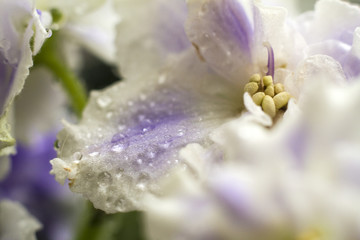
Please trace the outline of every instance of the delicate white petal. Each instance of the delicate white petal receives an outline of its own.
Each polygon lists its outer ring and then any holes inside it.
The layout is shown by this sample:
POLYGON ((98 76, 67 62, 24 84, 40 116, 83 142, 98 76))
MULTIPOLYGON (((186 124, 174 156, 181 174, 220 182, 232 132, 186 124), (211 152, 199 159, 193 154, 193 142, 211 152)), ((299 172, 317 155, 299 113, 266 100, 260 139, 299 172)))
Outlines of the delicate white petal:
POLYGON ((29 69, 32 65, 32 55, 36 53, 46 36, 46 32, 39 21, 39 17, 33 6, 32 1, 20 0, 15 1, 0 1, 0 15, 2 20, 0 26, 0 112, 0 122, 1 127, 0 134, 0 149, 14 144, 14 140, 10 136, 9 127, 6 121, 10 105, 15 97, 22 90, 25 80, 29 73, 29 69), (32 37, 34 41, 33 45, 30 44, 32 37))
POLYGON ((304 35, 309 43, 320 42, 327 39, 334 39, 342 41, 348 44, 351 44, 353 37, 353 33, 356 27, 360 26, 360 9, 357 5, 352 5, 344 1, 336 0, 321 0, 316 3, 315 8, 313 19, 307 27, 306 27, 304 35))
POLYGON ((187 12, 186 8, 185 1, 181 0, 123 0, 117 2, 117 10, 120 14, 121 20, 117 30, 117 39, 116 44, 118 48, 117 56, 122 75, 127 78, 131 76, 145 77, 154 72, 154 69, 159 69, 172 54, 176 54, 185 50, 191 45, 186 37, 184 29, 184 24, 187 12))
POLYGON ((360 199, 359 182, 359 168, 360 131, 359 127, 360 115, 358 110, 360 83, 340 86, 321 78, 316 82, 309 83, 311 87, 302 106, 302 112, 298 112, 296 118, 288 118, 284 124, 278 124, 271 131, 258 124, 250 124, 239 119, 233 121, 226 126, 215 141, 222 146, 222 155, 214 155, 211 148, 205 149, 189 146, 182 150, 182 156, 189 162, 201 162, 203 166, 185 171, 181 169, 165 181, 169 185, 166 192, 158 198, 149 198, 149 210, 147 214, 147 224, 152 239, 264 239, 282 239, 285 235, 290 239, 300 239, 306 236, 320 236, 327 240, 358 239, 360 235, 358 226, 360 209, 357 203, 360 199), (159 210, 158 206, 166 206, 166 211, 174 215, 159 210))
POLYGON ((74 39, 105 61, 112 63, 116 62, 115 61, 115 26, 120 20, 117 14, 114 9, 113 1, 108 0, 97 9, 84 15, 80 17, 73 17, 69 19, 63 30, 67 35, 64 37, 72 38, 74 39))
POLYGON ((207 134, 226 120, 239 114, 241 110, 241 99, 240 90, 229 84, 226 84, 204 64, 200 62, 190 49, 187 55, 181 57, 155 78, 133 79, 115 85, 102 92, 93 92, 89 104, 84 112, 82 121, 77 126, 65 123, 65 129, 58 135, 59 141, 58 158, 52 161, 54 168, 52 172, 62 183, 65 177, 69 178, 72 191, 81 193, 93 202, 95 206, 108 212, 124 211, 142 208, 142 193, 147 192, 159 193, 156 182, 158 178, 166 175, 170 169, 180 163, 178 153, 179 149, 189 143, 196 142, 205 143, 209 140, 207 134))
POLYGON ((35 232, 41 229, 41 224, 28 213, 20 204, 6 200, 0 201, 0 239, 7 240, 36 240, 35 232))
POLYGON ((267 53, 264 43, 266 42, 271 45, 276 55, 276 59, 275 63, 277 67, 284 65, 293 68, 300 55, 302 55, 302 51, 293 51, 293 49, 301 49, 304 44, 302 38, 287 26, 285 21, 286 15, 286 10, 282 8, 271 7, 267 7, 260 4, 255 4, 251 1, 223 0, 225 1, 206 0, 200 1, 194 0, 189 2, 189 9, 190 14, 187 22, 186 29, 189 38, 195 47, 199 55, 217 71, 228 79, 243 86, 251 74, 258 73, 265 73, 267 70, 267 53))
POLYGON ((302 100, 300 99, 305 93, 306 88, 310 88, 312 82, 320 81, 320 79, 328 81, 329 83, 334 82, 341 84, 346 82, 345 74, 342 69, 340 64, 332 58, 326 55, 315 55, 301 61, 296 69, 296 71, 285 80, 285 86, 288 91, 296 98, 300 101, 302 100))

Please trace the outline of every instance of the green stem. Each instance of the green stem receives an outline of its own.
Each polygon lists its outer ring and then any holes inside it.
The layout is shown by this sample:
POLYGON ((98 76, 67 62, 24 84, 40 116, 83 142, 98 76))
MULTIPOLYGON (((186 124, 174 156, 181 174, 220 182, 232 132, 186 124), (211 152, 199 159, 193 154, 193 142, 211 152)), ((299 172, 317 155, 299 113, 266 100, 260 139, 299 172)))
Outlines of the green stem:
POLYGON ((66 92, 71 102, 74 111, 80 118, 83 110, 86 105, 87 99, 86 91, 80 80, 78 78, 64 63, 60 57, 56 49, 56 41, 58 41, 54 33, 53 36, 45 42, 40 53, 34 58, 34 65, 43 65, 49 69, 56 76, 66 92))
POLYGON ((77 234, 74 239, 77 240, 114 240, 121 239, 142 240, 144 239, 143 232, 142 233, 143 228, 141 220, 141 213, 139 212, 120 213, 114 214, 106 214, 99 210, 94 209, 89 202, 86 207, 85 212, 82 216, 80 224, 82 224, 78 228, 77 234))

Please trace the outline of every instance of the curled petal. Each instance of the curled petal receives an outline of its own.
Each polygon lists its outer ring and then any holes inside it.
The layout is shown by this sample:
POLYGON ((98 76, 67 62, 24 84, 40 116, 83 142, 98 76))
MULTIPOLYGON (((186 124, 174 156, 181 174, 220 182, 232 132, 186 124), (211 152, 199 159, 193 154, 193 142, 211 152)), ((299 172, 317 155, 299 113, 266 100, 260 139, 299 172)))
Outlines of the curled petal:
MULTIPOLYGON (((36 53, 47 36, 47 33, 41 24, 38 13, 34 8, 31 1, 21 0, 15 1, 0 1, 0 15, 2 20, 0 26, 0 112, 0 119, 1 123, 0 138, 0 149, 4 147, 11 139, 8 137, 3 137, 10 134, 5 120, 9 111, 8 109, 14 98, 22 89, 25 80, 29 73, 29 69, 32 65, 32 55, 36 53)), ((4 154, 0 152, 0 156, 4 154)))
POLYGON ((155 78, 132 80, 117 84, 102 92, 94 92, 83 116, 83 120, 76 126, 65 122, 65 128, 59 135, 58 158, 52 160, 53 168, 52 172, 58 181, 63 183, 68 177, 72 191, 81 193, 93 202, 96 207, 108 212, 125 211, 142 208, 142 196, 145 191, 157 194, 161 192, 156 183, 157 179, 167 175, 169 170, 178 164, 182 164, 178 155, 178 150, 189 143, 205 143, 209 140, 207 136, 209 132, 227 119, 238 114, 241 108, 241 99, 236 89, 231 85, 222 83, 221 79, 196 58, 190 50, 191 54, 182 56, 177 62, 155 78))

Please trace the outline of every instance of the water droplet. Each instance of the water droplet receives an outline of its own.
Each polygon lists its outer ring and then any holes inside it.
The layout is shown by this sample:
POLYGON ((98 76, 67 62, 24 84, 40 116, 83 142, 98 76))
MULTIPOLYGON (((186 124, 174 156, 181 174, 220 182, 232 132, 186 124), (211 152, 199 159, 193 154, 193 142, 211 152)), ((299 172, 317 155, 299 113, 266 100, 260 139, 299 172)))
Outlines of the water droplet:
POLYGON ((99 154, 99 152, 93 152, 89 154, 89 156, 94 157, 98 156, 99 154))
POLYGON ((177 136, 183 136, 185 134, 183 130, 179 129, 181 130, 178 130, 177 136))
POLYGON ((106 96, 102 96, 98 98, 97 99, 97 103, 100 108, 105 108, 110 105, 112 101, 110 97, 106 96))
POLYGON ((121 131, 125 129, 127 127, 124 125, 118 125, 118 127, 117 127, 119 131, 121 131))
POLYGON ((115 206, 116 211, 121 212, 123 212, 125 209, 125 205, 126 201, 124 199, 120 198, 117 200, 116 200, 114 204, 115 206))
POLYGON ((106 118, 109 119, 113 116, 113 112, 107 112, 106 114, 106 118))
POLYGON ((106 171, 99 173, 98 178, 98 184, 103 186, 108 185, 112 183, 112 177, 110 173, 106 171))
POLYGON ((153 151, 149 151, 146 155, 148 157, 152 159, 153 158, 155 158, 156 154, 157 153, 153 151))
POLYGON ((126 147, 125 145, 121 144, 116 144, 118 145, 114 145, 111 149, 111 151, 118 153, 122 152, 126 147))
POLYGON ((76 160, 81 160, 83 155, 82 154, 81 152, 75 152, 73 155, 73 159, 76 160))
POLYGON ((120 141, 125 139, 126 136, 125 135, 121 133, 116 133, 118 134, 114 134, 111 141, 113 143, 120 141))
POLYGON ((158 79, 158 83, 160 84, 164 84, 166 80, 167 76, 166 78, 166 74, 161 74, 158 79))
POLYGON ((146 189, 148 182, 149 184, 150 178, 150 177, 148 173, 142 172, 139 176, 137 180, 137 182, 136 187, 143 191, 144 190, 146 189))
POLYGON ((144 101, 146 100, 147 96, 145 94, 141 94, 140 97, 141 100, 144 101))
POLYGON ((137 159, 137 162, 140 166, 143 162, 143 160, 141 159, 137 159))
POLYGON ((146 132, 150 129, 146 128, 143 128, 142 131, 144 132, 146 132))

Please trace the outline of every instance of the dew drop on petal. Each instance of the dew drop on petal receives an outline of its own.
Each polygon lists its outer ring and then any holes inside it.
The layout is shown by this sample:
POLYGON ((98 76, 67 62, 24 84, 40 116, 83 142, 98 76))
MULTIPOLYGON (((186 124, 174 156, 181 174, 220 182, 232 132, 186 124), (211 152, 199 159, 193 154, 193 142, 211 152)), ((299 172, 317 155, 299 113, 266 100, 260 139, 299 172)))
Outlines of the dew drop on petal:
POLYGON ((120 212, 124 211, 125 207, 125 200, 121 198, 117 199, 119 200, 116 200, 114 204, 115 204, 115 207, 116 211, 120 212))
POLYGON ((112 101, 110 97, 106 96, 102 96, 98 98, 97 99, 97 103, 100 108, 104 108, 108 107, 111 103, 112 101))
POLYGON ((110 173, 106 171, 99 173, 98 178, 97 176, 98 182, 98 184, 104 186, 112 183, 112 177, 110 173))
POLYGON ((93 152, 89 154, 89 156, 94 157, 98 156, 99 154, 99 152, 93 152))
POLYGON ((160 84, 164 84, 166 80, 166 75, 165 74, 161 74, 158 79, 158 83, 160 84))
POLYGON ((118 153, 122 152, 125 148, 126 147, 122 144, 116 144, 118 145, 114 145, 111 149, 111 151, 118 153))
POLYGON ((73 159, 76 160, 81 160, 83 155, 82 154, 81 152, 75 152, 73 155, 73 159))

